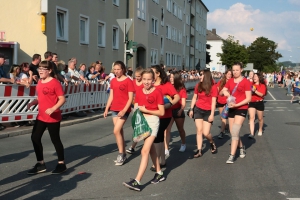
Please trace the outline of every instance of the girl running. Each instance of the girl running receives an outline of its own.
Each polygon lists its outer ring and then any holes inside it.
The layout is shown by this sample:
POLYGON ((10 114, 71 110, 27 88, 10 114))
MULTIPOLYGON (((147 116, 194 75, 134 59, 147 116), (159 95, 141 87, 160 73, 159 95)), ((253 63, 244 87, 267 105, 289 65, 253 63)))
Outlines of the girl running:
MULTIPOLYGON (((158 132, 154 142, 155 148, 158 156, 160 160, 161 167, 165 167, 166 165, 165 157, 164 138, 164 133, 168 126, 171 120, 172 116, 172 111, 171 106, 177 103, 180 99, 180 98, 173 85, 169 82, 166 74, 164 70, 158 65, 155 65, 151 67, 154 73, 155 77, 154 87, 155 87, 161 91, 164 96, 168 94, 171 98, 170 103, 166 103, 164 106, 165 110, 165 114, 164 115, 160 117, 160 123, 158 132)), ((153 165, 150 169, 150 170, 155 171, 157 171, 153 165)))
POLYGON ((42 61, 39 65, 38 70, 40 78, 37 85, 36 89, 37 93, 37 99, 27 105, 27 108, 30 109, 34 105, 39 105, 38 113, 32 132, 31 138, 36 156, 37 160, 37 163, 34 168, 28 171, 28 174, 36 174, 41 173, 46 171, 46 167, 43 156, 43 147, 41 141, 44 132, 47 128, 50 135, 51 140, 55 148, 58 158, 58 163, 56 167, 52 172, 52 174, 58 174, 62 173, 67 170, 64 160, 64 148, 60 138, 60 122, 62 118, 61 113, 59 109, 65 102, 64 92, 60 83, 57 79, 54 78, 54 74, 51 63, 48 61, 42 61))
MULTIPOLYGON (((219 135, 218 136, 219 139, 221 139, 223 138, 225 134, 229 134, 227 129, 226 131, 226 128, 227 120, 221 117, 221 114, 223 110, 226 103, 227 98, 223 95, 218 94, 216 107, 218 108, 221 120, 221 131, 219 135)), ((232 78, 232 72, 231 70, 227 70, 225 73, 225 74, 221 80, 216 84, 217 90, 218 88, 218 93, 221 91, 222 91, 223 87, 224 87, 228 80, 232 78)))
POLYGON ((178 130, 180 135, 181 141, 181 146, 179 150, 180 152, 184 152, 186 149, 185 137, 186 135, 184 128, 184 126, 185 116, 184 111, 186 104, 187 93, 183 82, 181 74, 178 72, 171 72, 170 77, 170 81, 173 86, 174 86, 180 97, 180 100, 176 104, 172 106, 172 118, 170 123, 165 133, 165 154, 169 156, 169 153, 168 148, 169 150, 170 135, 171 129, 174 122, 175 121, 178 130))
POLYGON ((115 162, 115 165, 122 166, 127 159, 125 149, 124 135, 123 126, 127 119, 131 111, 131 105, 133 98, 134 87, 131 79, 126 76, 126 69, 125 64, 121 61, 116 61, 113 66, 114 72, 116 78, 112 79, 110 83, 110 93, 104 113, 104 117, 106 118, 108 113, 108 109, 110 109, 112 113, 112 117, 114 126, 114 130, 113 131, 116 138, 116 142, 118 147, 119 153, 115 162))
POLYGON ((214 118, 214 114, 216 106, 217 91, 217 87, 213 83, 212 75, 210 71, 202 71, 200 74, 200 78, 199 82, 195 87, 194 91, 194 95, 191 102, 191 108, 189 114, 190 118, 194 118, 197 131, 196 139, 197 143, 197 150, 194 155, 194 159, 202 156, 202 151, 203 135, 209 140, 210 144, 211 153, 216 153, 217 149, 210 132, 211 126, 213 122, 214 118))
POLYGON ((251 84, 248 80, 243 78, 242 71, 243 67, 241 63, 235 63, 232 67, 233 75, 232 79, 228 80, 221 92, 224 96, 228 97, 232 96, 235 97, 235 103, 233 102, 229 103, 229 110, 228 117, 231 136, 232 140, 231 145, 231 152, 227 161, 225 163, 229 164, 235 163, 234 162, 235 155, 238 145, 240 150, 240 157, 243 158, 246 156, 246 152, 241 140, 240 139, 240 130, 243 123, 247 114, 248 104, 251 100, 251 84))
POLYGON ((262 136, 263 130, 263 126, 264 120, 263 122, 264 106, 264 101, 263 101, 267 91, 267 87, 263 76, 259 73, 255 73, 254 75, 252 89, 252 94, 251 101, 248 108, 249 115, 250 129, 250 133, 248 137, 251 139, 254 138, 255 120, 255 114, 257 113, 259 124, 258 136, 262 136))
POLYGON ((156 172, 155 176, 151 181, 151 183, 155 184, 160 182, 164 180, 163 173, 160 168, 159 159, 156 153, 153 143, 157 135, 160 123, 159 120, 159 116, 163 116, 165 112, 164 107, 163 95, 162 95, 161 91, 153 86, 154 77, 154 73, 150 68, 142 72, 142 80, 144 88, 136 91, 135 102, 135 108, 139 107, 152 131, 150 136, 145 139, 143 147, 141 151, 141 156, 142 156, 139 169, 136 178, 128 182, 123 182, 123 185, 133 190, 140 191, 140 187, 141 183, 140 182, 145 172, 146 168, 148 164, 149 156, 149 152, 153 163, 155 164, 156 172))
MULTIPOLYGON (((144 69, 142 67, 138 67, 137 69, 136 67, 135 76, 135 80, 134 78, 133 83, 135 91, 135 92, 142 89, 143 87, 144 89, 144 86, 142 80, 142 73, 144 69)), ((130 148, 126 150, 127 153, 132 154, 135 152, 135 147, 137 144, 138 143, 133 142, 130 148)), ((135 102, 135 98, 133 101, 135 102)))

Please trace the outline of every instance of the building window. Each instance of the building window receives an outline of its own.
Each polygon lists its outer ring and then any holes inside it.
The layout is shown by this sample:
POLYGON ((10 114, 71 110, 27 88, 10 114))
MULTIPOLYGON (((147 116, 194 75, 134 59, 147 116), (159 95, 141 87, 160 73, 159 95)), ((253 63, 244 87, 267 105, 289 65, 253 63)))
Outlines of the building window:
POLYGON ((182 32, 180 30, 178 33, 178 41, 181 45, 182 41, 182 32))
POLYGON ((81 15, 80 16, 80 43, 84 44, 88 44, 89 42, 89 18, 87 16, 81 15))
POLYGON ((162 8, 161 11, 161 26, 164 26, 164 8, 162 8))
POLYGON ((106 28, 105 23, 106 22, 98 21, 98 46, 101 47, 105 47, 105 42, 106 34, 105 36, 106 28))
POLYGON ((172 0, 167 0, 167 10, 170 12, 172 12, 172 0))
POLYGON ((170 65, 174 66, 178 66, 176 64, 176 55, 174 54, 171 55, 171 60, 172 64, 170 65))
POLYGON ((176 17, 177 15, 177 6, 175 2, 173 2, 173 13, 176 17))
POLYGON ((155 65, 158 64, 158 50, 156 49, 151 49, 151 65, 155 65))
POLYGON ((172 31, 172 40, 175 41, 176 41, 176 30, 173 26, 172 31))
POLYGON ((146 4, 145 0, 137 0, 137 17, 140 19, 145 20, 146 13, 145 4, 146 4))
POLYGON ((171 26, 170 25, 166 25, 166 37, 167 39, 171 39, 172 35, 171 30, 171 26))
POLYGON ((186 15, 186 24, 189 25, 190 25, 190 16, 188 15, 186 15))
POLYGON ((190 46, 190 40, 187 34, 186 39, 186 45, 189 46, 190 46))
POLYGON ((182 60, 180 55, 177 55, 177 66, 180 67, 181 67, 182 63, 182 60))
POLYGON ((163 55, 164 45, 164 39, 162 35, 161 37, 161 55, 163 55))
POLYGON ((166 55, 166 66, 170 66, 171 64, 171 54, 167 52, 166 55))
POLYGON ((56 36, 57 40, 61 40, 68 41, 68 10, 67 10, 63 8, 57 7, 56 10, 56 18, 57 16, 56 23, 56 36))
POLYGON ((119 28, 117 26, 113 26, 113 39, 112 43, 113 49, 119 49, 119 28))
POLYGON ((119 6, 119 0, 113 0, 113 5, 118 6, 119 6))
POLYGON ((158 33, 158 19, 153 17, 152 18, 152 23, 151 21, 152 27, 152 33, 157 35, 158 33))
POLYGON ((159 4, 159 0, 152 0, 157 4, 159 4))

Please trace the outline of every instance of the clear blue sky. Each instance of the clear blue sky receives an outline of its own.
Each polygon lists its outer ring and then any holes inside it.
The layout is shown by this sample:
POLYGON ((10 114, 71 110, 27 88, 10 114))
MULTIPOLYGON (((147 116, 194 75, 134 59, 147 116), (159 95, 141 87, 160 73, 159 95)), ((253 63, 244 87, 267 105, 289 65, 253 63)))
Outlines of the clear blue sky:
POLYGON ((202 0, 203 2, 209 10, 207 23, 207 27, 210 31, 213 27, 217 29, 217 34, 226 39, 228 35, 232 35, 248 47, 256 38, 262 36, 274 41, 274 42, 278 43, 278 51, 284 56, 278 61, 290 61, 300 63, 300 0, 221 0, 202 0), (255 28, 251 33, 250 28, 255 28))

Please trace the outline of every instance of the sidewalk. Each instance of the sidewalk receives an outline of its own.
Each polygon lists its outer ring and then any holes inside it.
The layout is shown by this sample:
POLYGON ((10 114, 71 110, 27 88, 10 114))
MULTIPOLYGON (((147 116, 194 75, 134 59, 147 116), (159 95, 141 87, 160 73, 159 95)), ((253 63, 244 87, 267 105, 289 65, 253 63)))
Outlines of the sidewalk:
MULTIPOLYGON (((76 124, 83 123, 89 121, 95 120, 103 117, 104 110, 98 110, 93 113, 89 112, 86 112, 87 116, 81 117, 77 117, 74 115, 70 114, 70 115, 67 119, 63 119, 61 122, 61 127, 70 126, 76 124)), ((0 139, 10 137, 19 136, 17 135, 31 134, 33 126, 29 126, 13 127, 9 124, 11 123, 2 123, 5 127, 6 125, 6 129, 2 131, 0 131, 0 139)), ((109 116, 112 114, 108 113, 108 117, 109 116)))

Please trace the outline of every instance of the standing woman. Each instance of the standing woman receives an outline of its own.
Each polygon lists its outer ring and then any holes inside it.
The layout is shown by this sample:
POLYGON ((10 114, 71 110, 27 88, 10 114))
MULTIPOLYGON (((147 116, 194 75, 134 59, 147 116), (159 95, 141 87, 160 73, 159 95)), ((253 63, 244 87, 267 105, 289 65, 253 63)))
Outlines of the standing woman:
POLYGON ((196 139, 197 141, 197 149, 198 149, 194 155, 194 159, 202 156, 202 151, 203 135, 209 140, 210 144, 211 153, 216 153, 217 149, 210 132, 211 126, 213 122, 214 118, 214 114, 216 106, 217 91, 217 87, 213 83, 212 75, 210 71, 201 71, 200 76, 199 83, 195 87, 194 91, 194 95, 191 102, 191 108, 189 113, 190 119, 194 116, 197 133, 196 139))
POLYGON ((171 129, 174 122, 175 121, 178 130, 180 135, 181 141, 181 146, 179 150, 180 152, 184 152, 186 149, 186 145, 185 140, 186 134, 184 129, 184 125, 185 117, 184 110, 186 105, 186 101, 187 95, 186 89, 182 80, 182 76, 181 76, 180 72, 171 72, 170 77, 170 81, 173 86, 174 86, 180 97, 180 100, 176 104, 172 106, 172 118, 170 123, 165 133, 165 152, 169 153, 168 148, 169 150, 170 135, 171 129))
MULTIPOLYGON (((171 120, 172 116, 172 110, 171 106, 177 103, 180 99, 180 98, 173 85, 169 82, 166 74, 164 70, 158 65, 155 65, 150 67, 153 71, 155 75, 155 79, 154 86, 161 91, 164 96, 168 95, 172 98, 168 104, 167 102, 164 106, 165 110, 165 114, 164 115, 160 117, 160 123, 159 128, 156 139, 155 139, 154 143, 157 154, 160 161, 161 166, 165 167, 166 165, 165 157, 164 138, 164 133, 168 126, 171 120)), ((153 171, 155 171, 155 166, 151 166, 153 167, 149 168, 153 171)))
POLYGON ((113 67, 116 78, 112 79, 110 86, 110 93, 104 113, 104 117, 106 118, 108 113, 108 109, 112 110, 112 115, 114 127, 113 131, 116 138, 116 142, 119 150, 119 154, 116 161, 115 160, 115 165, 122 166, 127 159, 125 150, 124 133, 123 126, 127 119, 131 111, 131 105, 133 97, 134 87, 131 79, 126 76, 126 69, 125 64, 121 61, 116 61, 113 67))
POLYGON ((242 64, 238 62, 233 65, 232 68, 233 74, 233 78, 227 81, 222 91, 221 90, 221 95, 224 94, 224 96, 228 97, 232 96, 235 97, 235 103, 233 102, 229 103, 229 108, 228 117, 231 136, 232 140, 231 145, 231 152, 227 161, 225 162, 228 164, 234 163, 235 154, 238 146, 240 151, 240 157, 243 158, 246 156, 246 152, 241 140, 240 139, 240 130, 243 123, 247 114, 248 104, 251 100, 251 84, 248 80, 243 78, 242 73, 243 68, 242 64))
POLYGON ((150 69, 146 69, 148 70, 143 71, 141 77, 142 75, 143 88, 136 91, 135 102, 134 106, 135 108, 139 107, 139 109, 143 114, 148 124, 152 131, 150 136, 145 139, 143 147, 141 151, 141 156, 142 156, 139 169, 135 179, 131 179, 131 181, 127 182, 123 182, 123 185, 133 190, 140 191, 140 187, 141 183, 140 182, 145 172, 146 168, 148 164, 149 156, 149 152, 153 163, 155 164, 156 172, 155 176, 151 181, 151 183, 156 184, 166 179, 163 177, 163 173, 161 170, 158 157, 153 143, 157 135, 158 130, 159 126, 159 116, 163 116, 165 112, 164 107, 163 95, 162 95, 161 91, 153 86, 154 76, 154 72, 150 69))
POLYGON ((254 72, 252 70, 251 72, 250 70, 249 75, 247 79, 252 83, 253 81, 254 72))
POLYGON ((52 174, 58 174, 62 173, 67 170, 64 160, 64 148, 60 138, 60 122, 62 118, 60 108, 65 102, 64 92, 60 83, 57 79, 54 78, 54 73, 51 62, 45 60, 40 63, 38 69, 39 74, 40 78, 37 85, 36 89, 37 93, 37 99, 27 105, 28 110, 32 106, 38 104, 39 108, 37 118, 33 128, 31 138, 36 156, 37 160, 37 164, 27 174, 36 174, 41 173, 46 171, 46 167, 43 156, 43 147, 41 141, 44 132, 47 128, 50 135, 51 140, 55 148, 58 158, 58 163, 56 167, 52 172, 52 174))
MULTIPOLYGON (((221 131, 219 135, 218 136, 219 139, 221 139, 225 136, 224 135, 228 133, 228 130, 226 130, 226 122, 227 120, 221 117, 221 114, 223 110, 225 105, 226 105, 227 98, 223 95, 218 94, 217 100, 217 104, 216 107, 218 108, 221 120, 221 131)), ((218 88, 218 93, 220 93, 227 82, 228 80, 232 78, 232 72, 231 70, 227 70, 225 73, 225 74, 221 80, 216 84, 217 90, 218 88)))
POLYGON ((263 129, 263 125, 264 103, 264 95, 265 97, 267 91, 267 87, 263 76, 259 73, 255 73, 254 76, 253 80, 252 93, 251 101, 249 104, 248 112, 249 112, 250 131, 249 138, 254 138, 255 120, 255 114, 257 113, 259 124, 258 136, 262 136, 263 129))

